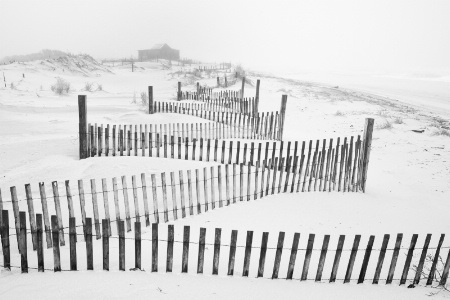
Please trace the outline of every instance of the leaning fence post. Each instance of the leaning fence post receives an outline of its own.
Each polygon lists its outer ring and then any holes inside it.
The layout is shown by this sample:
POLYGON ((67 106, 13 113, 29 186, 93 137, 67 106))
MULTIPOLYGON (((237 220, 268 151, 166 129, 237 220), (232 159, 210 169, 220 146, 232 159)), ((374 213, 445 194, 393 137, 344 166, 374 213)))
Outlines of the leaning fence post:
POLYGON ((86 95, 78 95, 78 100, 79 122, 79 153, 80 159, 84 159, 88 157, 87 131, 87 118, 86 99, 86 95))
POLYGON ((364 131, 363 140, 362 152, 360 157, 362 170, 361 169, 360 187, 363 192, 365 192, 367 176, 368 166, 369 162, 370 154, 372 139, 374 124, 374 119, 372 118, 366 118, 365 123, 364 131))
POLYGON ((154 113, 153 98, 153 86, 148 86, 148 90, 149 104, 148 102, 149 106, 149 114, 153 114, 154 113))

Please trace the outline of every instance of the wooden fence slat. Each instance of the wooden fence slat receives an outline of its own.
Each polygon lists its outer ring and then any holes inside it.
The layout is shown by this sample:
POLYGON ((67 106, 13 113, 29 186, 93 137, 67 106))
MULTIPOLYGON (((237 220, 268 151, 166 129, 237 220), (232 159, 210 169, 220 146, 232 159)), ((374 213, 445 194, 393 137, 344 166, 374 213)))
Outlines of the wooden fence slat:
POLYGON ((136 176, 134 175, 132 175, 132 187, 134 204, 135 212, 135 222, 140 222, 139 204, 137 192, 136 180, 136 176))
POLYGON ((119 239, 119 270, 121 271, 125 271, 125 225, 124 221, 121 220, 117 223, 119 223, 119 233, 118 231, 119 239))
POLYGON ((126 176, 122 176, 121 178, 122 182, 123 194, 125 209, 125 216, 127 228, 127 232, 131 231, 131 220, 129 203, 128 196, 128 191, 126 179, 126 176))
POLYGON ((32 238, 33 250, 35 251, 37 248, 36 226, 36 222, 34 208, 32 194, 30 184, 26 184, 25 187, 27 201, 28 211, 29 217, 30 227, 32 238))
POLYGON ((157 186, 156 182, 156 178, 155 174, 151 174, 152 193, 154 213, 155 222, 158 223, 159 223, 159 217, 158 206, 157 195, 157 191, 156 186, 157 186))
POLYGON ((417 234, 413 234, 405 263, 401 278, 400 283, 400 285, 406 283, 407 275, 410 268, 411 261, 413 256, 413 254, 418 237, 418 235, 417 234))
POLYGON ((152 223, 152 272, 158 272, 158 223, 152 223))
POLYGON ((192 215, 193 215, 194 212, 193 207, 193 203, 192 188, 191 171, 192 170, 188 170, 187 172, 188 180, 188 192, 189 210, 189 214, 192 215))
POLYGON ((437 263, 440 258, 440 251, 443 241, 445 237, 445 234, 441 234, 437 248, 436 247, 435 257, 434 257, 430 272, 429 273, 427 281, 427 285, 431 285, 433 281, 435 276, 436 268, 437 263))
POLYGON ((268 237, 269 233, 267 232, 263 232, 262 237, 260 254, 259 261, 258 272, 257 277, 263 277, 264 275, 264 271, 265 261, 267 249, 268 237))
POLYGON ((432 236, 431 234, 427 234, 422 251, 420 259, 418 265, 416 269, 416 272, 413 284, 418 284, 420 281, 424 264, 426 257, 428 248, 430 243, 431 237, 432 236))
POLYGON ((141 250, 142 252, 141 243, 141 224, 140 222, 136 222, 134 223, 135 237, 135 269, 141 270, 141 250))
POLYGON ((109 246, 110 226, 110 222, 106 219, 102 219, 102 238, 103 266, 103 270, 109 271, 109 246))
POLYGON ((174 237, 174 225, 170 224, 169 226, 168 224, 168 230, 167 247, 166 266, 166 272, 172 272, 173 262, 173 257, 174 237))
POLYGON ((90 218, 86 218, 86 246, 87 266, 87 270, 93 270, 93 251, 92 232, 92 219, 90 218))
POLYGON ((278 240, 275 258, 274 266, 272 275, 272 279, 277 279, 278 277, 279 270, 282 252, 284 242, 285 232, 279 232, 278 240))
MULTIPOLYGON (((109 207, 108 192, 106 178, 103 178, 102 181, 102 188, 104 207, 105 214, 105 218, 107 221, 109 225, 110 223, 110 218, 109 207)), ((111 232, 106 233, 110 236, 111 234, 111 232)))
POLYGON ((65 245, 64 234, 64 228, 63 224, 62 217, 60 202, 59 194, 58 185, 57 181, 53 181, 52 184, 53 194, 54 198, 56 215, 58 219, 58 224, 60 232, 59 241, 60 239, 60 245, 63 246, 65 245))
POLYGON ((206 232, 206 228, 201 227, 200 229, 199 244, 198 261, 197 268, 197 272, 198 274, 202 274, 203 272, 204 263, 205 243, 206 232))
POLYGON ((197 209, 197 214, 200 214, 201 212, 200 194, 200 182, 199 169, 195 169, 195 175, 196 191, 197 209))
POLYGON ((369 239, 368 244, 366 248, 362 266, 358 280, 358 283, 363 283, 365 278, 366 273, 372 249, 375 237, 373 235, 369 237, 369 239))
POLYGON ((378 284, 380 275, 384 260, 386 252, 386 250, 390 237, 390 235, 389 234, 385 234, 383 240, 382 245, 379 256, 377 264, 373 281, 373 284, 378 284))
POLYGON ((26 212, 21 211, 19 212, 20 226, 19 248, 19 252, 21 257, 21 273, 28 273, 28 267, 27 246, 27 235, 26 216, 26 212))
POLYGON ((70 217, 69 220, 69 234, 70 254, 70 270, 72 271, 77 270, 77 263, 76 242, 76 221, 75 217, 70 217))
POLYGON ((203 174, 204 192, 204 200, 205 206, 204 210, 205 212, 208 211, 208 184, 207 173, 207 169, 205 166, 203 169, 203 174))
MULTIPOLYGON (((45 235, 46 233, 46 240, 47 248, 51 248, 52 246, 51 225, 48 211, 47 200, 44 183, 40 181, 39 186, 41 202, 43 216, 45 235)), ((81 198, 80 196, 80 200, 81 202, 81 198)))
POLYGON ((146 227, 150 226, 149 208, 147 190, 147 186, 146 182, 145 173, 141 173, 141 180, 143 197, 144 207, 145 219, 146 223, 146 227))
MULTIPOLYGON (((37 249, 38 271, 39 272, 44 272, 44 262, 43 241, 43 231, 42 214, 36 214, 36 227, 37 249)), ((2 248, 4 255, 5 259, 5 247, 3 246, 4 240, 2 239, 2 248)), ((6 264, 4 259, 4 268, 9 268, 9 263, 7 267, 5 267, 5 266, 6 264)), ((0 224, 0 230, 2 230, 1 226, 3 226, 4 225, 0 224)), ((72 247, 71 249, 71 260, 72 258, 72 247)), ((2 236, 3 238, 3 230, 2 232, 2 236)), ((72 261, 71 263, 71 268, 72 266, 72 261)), ((9 237, 7 240, 8 240, 9 243, 9 237)))
POLYGON ((212 167, 210 168, 211 182, 211 189, 210 187, 211 193, 211 205, 212 209, 215 209, 215 192, 216 194, 215 186, 214 181, 215 183, 214 171, 214 167, 212 167))
POLYGON ((294 269, 295 265, 296 258, 298 250, 298 246, 300 237, 300 233, 295 233, 294 235, 289 262, 287 274, 287 279, 292 280, 293 276, 294 269))
POLYGON ((184 193, 184 188, 183 171, 181 170, 179 170, 179 178, 180 192, 181 206, 181 210, 182 218, 185 218, 186 216, 185 202, 184 193))
POLYGON ((342 252, 344 243, 345 241, 345 235, 340 235, 336 251, 332 269, 329 282, 335 282, 338 269, 342 252))
POLYGON ((215 231, 214 253, 213 258, 213 269, 212 274, 214 275, 218 275, 219 265, 220 250, 221 238, 221 228, 216 228, 215 231))
POLYGON ((387 277, 386 284, 391 284, 393 279, 394 273, 398 258, 400 248, 403 236, 403 234, 399 233, 397 236, 395 245, 391 262, 387 277))
POLYGON ((309 234, 307 247, 302 271, 301 278, 302 281, 307 280, 308 271, 310 263, 313 247, 315 236, 315 234, 309 234))
POLYGON ((183 244, 182 263, 182 273, 187 273, 188 271, 189 250, 190 236, 190 226, 184 226, 183 237, 183 244))
POLYGON ((95 179, 92 179, 90 180, 91 184, 91 190, 93 206, 94 221, 96 234, 96 239, 100 239, 101 237, 100 223, 98 206, 97 197, 96 186, 95 179))
POLYGON ((235 257, 236 249, 237 237, 238 231, 236 230, 232 230, 231 235, 230 248, 229 253, 228 270, 227 275, 233 276, 234 272, 235 257))
POLYGON ((164 216, 164 222, 166 222, 166 224, 169 220, 168 215, 168 211, 167 196, 166 183, 165 172, 161 173, 162 190, 163 196, 164 216))
POLYGON ((315 281, 321 281, 322 277, 323 270, 325 263, 327 253, 330 237, 330 235, 325 235, 324 238, 321 251, 320 257, 318 265, 318 269, 317 269, 315 281))
POLYGON ((352 272, 355 260, 357 254, 360 241, 361 237, 361 235, 355 235, 355 237, 352 248, 345 276, 344 283, 346 283, 350 282, 352 272))
POLYGON ((253 235, 253 231, 247 231, 246 244, 245 248, 244 263, 242 276, 248 277, 249 272, 250 260, 252 247, 253 235))
POLYGON ((176 185, 174 172, 170 172, 171 184, 172 203, 173 214, 174 220, 177 220, 178 218, 177 210, 178 212, 176 197, 176 185))
POLYGON ((450 250, 449 250, 445 264, 442 272, 441 279, 439 283, 440 286, 445 286, 448 278, 450 267, 450 250))
POLYGON ((52 238, 53 251, 54 263, 54 272, 60 272, 61 270, 60 255, 60 245, 59 236, 60 236, 57 216, 53 215, 51 217, 52 238))

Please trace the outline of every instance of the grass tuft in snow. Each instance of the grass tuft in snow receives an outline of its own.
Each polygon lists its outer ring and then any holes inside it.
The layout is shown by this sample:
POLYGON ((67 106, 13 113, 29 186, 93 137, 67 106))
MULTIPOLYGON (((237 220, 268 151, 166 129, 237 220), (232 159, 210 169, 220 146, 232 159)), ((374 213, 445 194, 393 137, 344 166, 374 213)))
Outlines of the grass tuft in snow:
POLYGON ((91 82, 85 82, 85 85, 84 90, 87 91, 92 92, 93 90, 93 85, 95 85, 91 82))
POLYGON ((387 120, 385 120, 385 122, 378 125, 377 128, 378 129, 389 129, 389 130, 393 128, 393 127, 392 123, 387 120))
POLYGON ((55 93, 59 95, 61 95, 69 93, 70 89, 70 83, 62 78, 60 78, 58 77, 56 82, 55 84, 51 86, 51 90, 55 93))
POLYGON ((336 110, 335 116, 342 116, 346 115, 342 112, 338 110, 337 112, 336 110))
POLYGON ((446 129, 442 128, 441 128, 437 130, 432 133, 433 136, 445 136, 450 137, 450 131, 446 129))
POLYGON ((395 117, 392 122, 392 123, 397 124, 402 124, 404 123, 402 118, 397 116, 398 117, 395 117))

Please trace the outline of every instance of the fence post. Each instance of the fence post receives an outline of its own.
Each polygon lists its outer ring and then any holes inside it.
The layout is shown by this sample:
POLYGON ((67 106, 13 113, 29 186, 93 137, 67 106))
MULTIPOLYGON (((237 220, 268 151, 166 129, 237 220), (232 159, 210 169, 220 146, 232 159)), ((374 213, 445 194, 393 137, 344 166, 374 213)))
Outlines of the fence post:
POLYGON ((361 169, 360 187, 363 192, 365 192, 367 176, 368 166, 369 162, 370 154, 372 139, 374 124, 374 119, 372 118, 366 118, 365 123, 363 139, 362 151, 360 159, 361 159, 361 163, 362 171, 361 169))
POLYGON ((4 269, 9 270, 10 270, 10 250, 9 229, 9 219, 8 210, 3 210, 1 211, 2 217, 2 223, 0 227, 1 233, 3 257, 3 265, 4 269))
POLYGON ((244 100, 244 96, 245 82, 245 77, 243 77, 242 80, 241 94, 241 98, 242 102, 244 100))
POLYGON ((36 214, 36 229, 37 249, 38 270, 38 272, 44 272, 44 266, 43 245, 43 231, 42 214, 36 214))
POLYGON ((177 97, 177 101, 180 101, 181 99, 181 82, 178 82, 178 88, 177 97))
POLYGON ((27 240, 26 217, 26 213, 21 211, 20 213, 19 211, 20 226, 19 247, 21 258, 21 272, 24 273, 28 273, 28 269, 27 250, 27 240))
POLYGON ((154 113, 153 96, 153 86, 148 86, 148 90, 149 104, 149 114, 153 114, 154 113))
POLYGON ((110 224, 108 219, 102 219, 102 239, 103 261, 103 270, 109 271, 109 239, 110 233, 109 235, 110 228, 110 224))
POLYGON ((182 264, 182 271, 183 273, 187 273, 188 271, 188 264, 189 252, 190 232, 190 226, 184 226, 183 241, 183 245, 182 264))
POLYGON ((256 85, 256 91, 255 102, 253 114, 258 114, 259 108, 259 93, 260 85, 260 81, 258 78, 256 85))
POLYGON ((86 96, 84 95, 78 95, 78 100, 79 122, 79 153, 80 159, 84 159, 88 157, 87 136, 87 115, 86 100, 86 96))
POLYGON ((61 272, 60 255, 59 231, 58 220, 57 216, 53 215, 52 214, 51 219, 52 234, 53 244, 54 266, 54 272, 61 272))
POLYGON ((282 95, 282 99, 281 103, 280 114, 279 122, 278 135, 279 140, 282 140, 283 138, 284 127, 285 117, 286 108, 287 100, 287 95, 282 95))
MULTIPOLYGON (((70 270, 77 270, 77 264, 76 243, 76 221, 75 217, 70 217, 69 220, 69 233, 70 253, 70 270)), ((39 238, 42 239, 42 233, 38 233, 39 238)))
POLYGON ((141 270, 141 224, 140 222, 136 222, 134 223, 135 227, 135 269, 137 269, 141 270))

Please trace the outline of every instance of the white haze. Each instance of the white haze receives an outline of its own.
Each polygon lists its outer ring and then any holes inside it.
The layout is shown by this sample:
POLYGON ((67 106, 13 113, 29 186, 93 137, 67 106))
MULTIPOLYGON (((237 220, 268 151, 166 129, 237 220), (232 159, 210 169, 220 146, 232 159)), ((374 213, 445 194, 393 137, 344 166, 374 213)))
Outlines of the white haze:
POLYGON ((195 58, 211 61, 227 61, 240 62, 247 66, 290 71, 339 71, 422 74, 427 75, 450 75, 450 1, 382 0, 348 0, 244 1, 240 0, 214 1, 56 1, 46 0, 34 1, 0 0, 0 58, 8 55, 32 53, 44 49, 57 49, 74 53, 88 53, 97 58, 137 57, 137 50, 151 47, 155 43, 166 43, 180 50, 183 57, 195 58))

